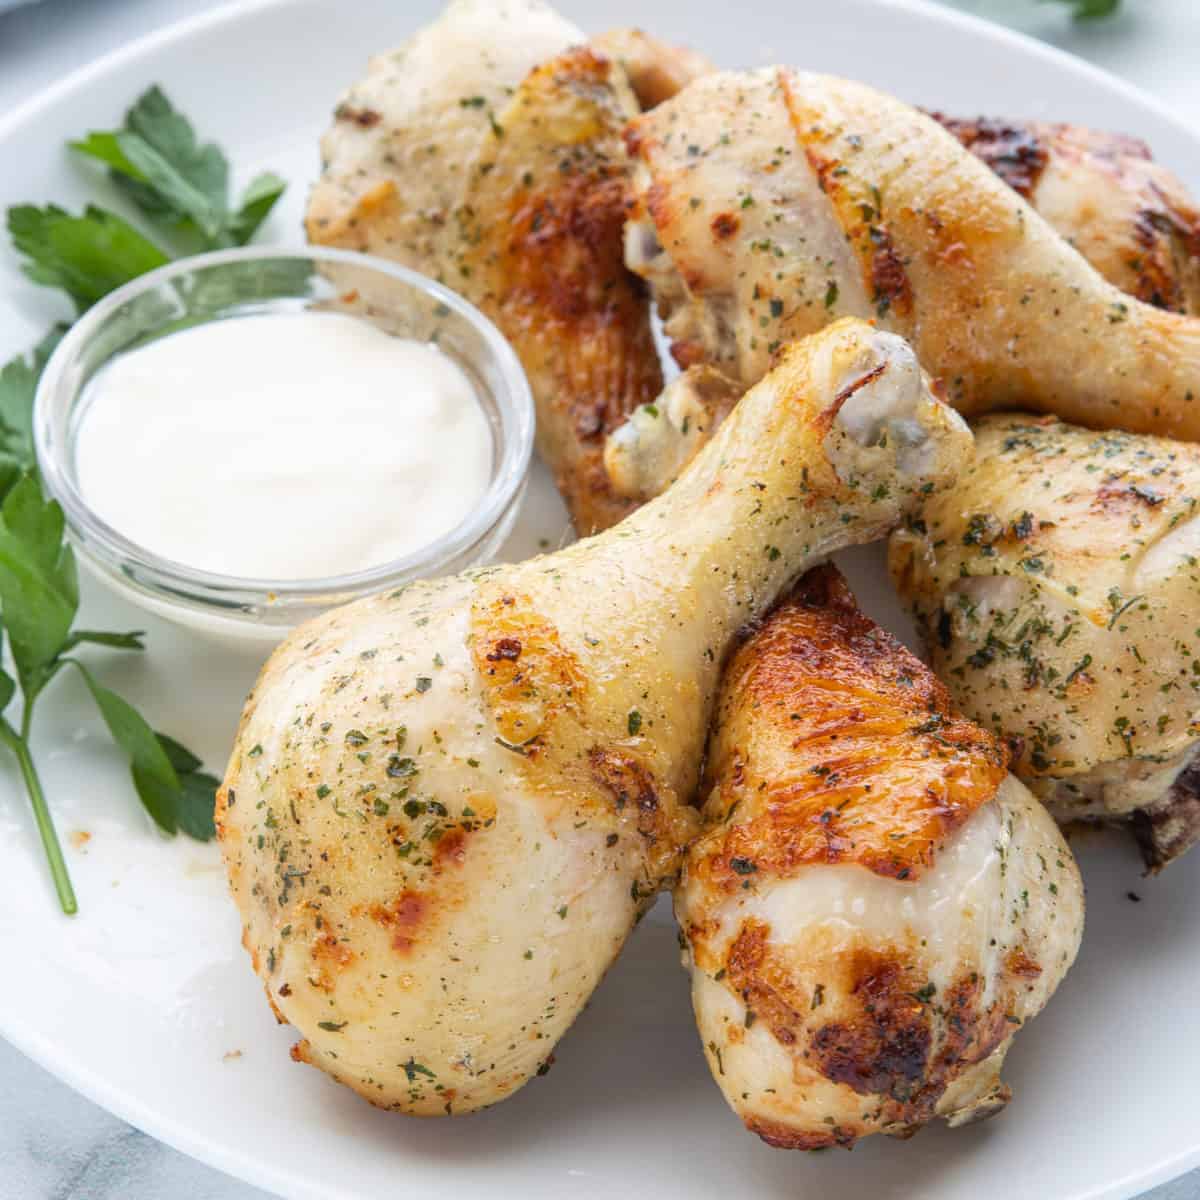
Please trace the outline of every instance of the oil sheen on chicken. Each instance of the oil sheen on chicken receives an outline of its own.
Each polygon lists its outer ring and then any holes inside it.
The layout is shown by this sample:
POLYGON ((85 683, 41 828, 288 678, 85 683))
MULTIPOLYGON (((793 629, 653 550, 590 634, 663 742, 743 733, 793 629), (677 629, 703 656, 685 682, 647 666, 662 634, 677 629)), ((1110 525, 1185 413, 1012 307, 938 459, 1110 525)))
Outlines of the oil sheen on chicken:
POLYGON ((1196 619, 1200 588, 1200 513, 1200 449, 1191 444, 1115 432, 1097 433, 1027 414, 986 417, 977 427, 978 455, 955 489, 931 500, 907 527, 893 536, 890 552, 892 578, 915 615, 933 665, 963 710, 1012 742, 1015 770, 1061 819, 1097 819, 1132 823, 1149 865, 1156 868, 1182 853, 1200 837, 1200 623, 1196 619))
POLYGON ((710 1066, 729 1103, 749 1128, 773 1146, 804 1149, 849 1146, 868 1133, 910 1134, 936 1116, 960 1125, 996 1112, 1010 1097, 999 1073, 1015 1033, 1042 1009, 1075 957, 1082 929, 1083 889, 1071 855, 1048 813, 1006 770, 1003 744, 951 710, 949 694, 925 666, 861 613, 835 568, 811 571, 735 654, 723 678, 705 784, 704 832, 689 850, 676 899, 700 1032, 710 1066))

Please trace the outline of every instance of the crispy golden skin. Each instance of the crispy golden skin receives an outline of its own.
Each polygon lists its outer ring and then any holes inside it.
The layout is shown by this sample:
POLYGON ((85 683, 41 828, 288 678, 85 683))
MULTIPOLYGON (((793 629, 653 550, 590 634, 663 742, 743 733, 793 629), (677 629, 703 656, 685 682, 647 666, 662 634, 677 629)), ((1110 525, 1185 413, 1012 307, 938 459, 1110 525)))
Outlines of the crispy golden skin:
MULTIPOLYGON (((335 123, 323 141, 324 172, 311 197, 305 228, 313 242, 376 253, 440 279, 480 307, 511 341, 525 367, 536 402, 538 450, 551 469, 581 534, 613 524, 633 506, 612 492, 601 461, 605 435, 640 404, 654 399, 663 384, 643 284, 623 266, 622 230, 628 196, 628 168, 621 145, 621 128, 639 109, 621 66, 588 47, 567 48, 580 34, 540 4, 511 0, 492 6, 479 0, 460 0, 403 48, 380 59, 338 106, 335 123)), ((655 58, 643 42, 636 42, 643 78, 655 58)))
POLYGON ((863 84, 781 68, 706 76, 632 124, 626 139, 640 166, 626 260, 652 283, 680 364, 711 362, 746 384, 759 377, 779 341, 806 335, 841 314, 868 315, 911 341, 925 368, 944 379, 952 403, 969 415, 1019 404, 1087 425, 1200 439, 1200 320, 1136 301, 1106 282, 1039 214, 934 120, 863 84))
POLYGON ((786 606, 774 614, 730 662, 722 682, 726 695, 735 698, 723 712, 708 764, 709 780, 721 790, 707 802, 726 811, 742 806, 739 818, 707 855, 693 854, 691 870, 729 893, 742 884, 736 863, 748 861, 782 879, 811 864, 853 863, 885 877, 915 880, 932 861, 936 847, 994 795, 1006 772, 1006 753, 996 738, 951 710, 947 688, 859 610, 839 574, 831 567, 809 572, 786 606), (886 771, 887 804, 876 792, 886 771))
POLYGON ((538 403, 538 447, 570 509, 578 532, 587 533, 614 524, 633 507, 614 493, 602 463, 604 439, 640 404, 653 400, 662 388, 661 371, 650 328, 644 289, 622 264, 623 223, 630 190, 617 132, 630 106, 619 70, 590 49, 580 48, 537 70, 524 82, 501 119, 505 132, 481 159, 468 215, 462 218, 464 289, 498 324, 520 356, 538 403))
POLYGON ((800 570, 845 546, 877 539, 958 471, 971 446, 965 422, 932 395, 906 343, 849 319, 786 351, 672 488, 612 530, 547 556, 422 583, 335 609, 293 632, 271 657, 247 703, 217 805, 218 832, 248 951, 276 1010, 303 1038, 296 1053, 379 1105, 418 1115, 461 1113, 499 1101, 539 1073, 652 897, 673 881, 697 819, 693 799, 725 650, 800 570))
POLYGON ((1009 1099, 999 1072, 1014 1031, 1041 1009, 1073 959, 1081 931, 1083 893, 1072 858, 1048 814, 1007 772, 1001 743, 951 710, 949 693, 918 660, 861 613, 835 568, 812 570, 734 655, 724 675, 710 751, 703 833, 689 850, 676 904, 692 972, 696 1017, 717 1082, 745 1125, 775 1147, 808 1149, 847 1144, 875 1131, 907 1135, 937 1115, 957 1125, 991 1114, 1009 1099))
POLYGON ((1200 773, 1193 765, 1200 736, 1200 640, 1198 636, 1200 449, 1192 444, 1113 432, 1098 434, 1047 418, 1014 414, 990 416, 977 425, 977 456, 954 489, 928 501, 917 519, 892 537, 890 556, 893 581, 913 611, 934 667, 965 712, 1013 741, 1015 769, 1062 819, 1089 818, 1133 823, 1150 866, 1159 868, 1200 839, 1200 773))
MULTIPOLYGON (((785 135, 785 112, 777 97, 773 120, 770 95, 759 82, 750 90, 758 96, 755 119, 741 133, 758 146, 747 158, 768 164, 763 179, 742 178, 732 204, 707 216, 707 230, 677 221, 671 191, 686 194, 689 213, 694 206, 687 168, 679 176, 635 134, 635 145, 651 167, 642 177, 643 201, 631 228, 630 261, 654 280, 679 362, 691 365, 673 391, 715 376, 730 394, 754 378, 765 342, 760 335, 778 316, 789 325, 818 322, 843 303, 843 273, 866 276, 877 304, 885 299, 911 318, 915 297, 890 235, 878 228, 857 264, 841 246, 829 259, 821 260, 822 235, 839 234, 828 222, 830 210, 851 227, 874 205, 872 197, 856 208, 855 195, 833 186, 847 174, 840 163, 821 178, 825 192, 787 185, 788 154, 774 144, 785 135), (727 270, 736 260, 709 254, 711 246, 730 256, 748 243, 751 252, 734 279, 727 270), (737 326, 739 308, 757 309, 759 325, 737 326), (748 352, 728 361, 736 338, 749 336, 748 352), (742 378, 721 377, 708 360, 723 355, 723 369, 742 378), (659 249, 659 234, 669 237, 665 254, 659 249), (794 312, 784 297, 795 289, 794 312), (647 216, 663 225, 652 230, 647 216)), ((956 119, 935 112, 933 116, 1024 199, 1110 283, 1147 304, 1185 314, 1200 315, 1200 212, 1178 177, 1151 160, 1148 149, 1136 139, 1063 124, 956 119)), ((679 410, 684 421, 651 419, 640 409, 609 438, 605 462, 619 493, 644 498, 661 490, 713 432, 728 410, 720 403, 704 405, 704 388, 691 386, 695 401, 679 410)), ((952 258, 965 254, 965 245, 952 244, 952 258)), ((866 294, 848 301, 865 304, 866 294)))
POLYGON ((1071 124, 1032 121, 964 120, 933 112, 933 116, 1030 203, 1108 281, 1139 300, 1171 311, 1200 315, 1200 211, 1179 177, 1153 160, 1149 149, 1140 139, 1071 124))

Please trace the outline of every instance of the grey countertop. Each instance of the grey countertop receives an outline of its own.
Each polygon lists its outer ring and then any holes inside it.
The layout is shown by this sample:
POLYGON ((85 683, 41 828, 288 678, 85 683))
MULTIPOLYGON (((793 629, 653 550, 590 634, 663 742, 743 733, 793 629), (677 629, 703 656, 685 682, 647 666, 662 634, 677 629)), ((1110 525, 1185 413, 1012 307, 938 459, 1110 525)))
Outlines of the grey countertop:
MULTIPOLYGON (((258 1200, 265 1194, 185 1157, 94 1106, 0 1040, 0 1198, 20 1200, 258 1200)), ((1001 18, 1135 82, 1185 116, 1200 115, 1200 2, 1196 0, 1126 0, 1121 16, 1091 25, 1073 24, 1058 6, 1027 0, 962 0, 960 8, 1001 18)), ((212 5, 214 0, 46 0, 0 14, 0 113, 76 68, 137 36, 212 5)), ((1200 1200, 1199 1170, 1147 1195, 1146 1200, 1200 1200)))

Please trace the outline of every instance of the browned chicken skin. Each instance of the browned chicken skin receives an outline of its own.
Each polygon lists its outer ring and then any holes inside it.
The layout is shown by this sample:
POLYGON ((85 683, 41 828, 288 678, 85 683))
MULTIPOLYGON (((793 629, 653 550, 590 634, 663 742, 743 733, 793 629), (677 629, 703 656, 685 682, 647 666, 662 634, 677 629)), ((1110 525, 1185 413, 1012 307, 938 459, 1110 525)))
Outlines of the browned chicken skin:
POLYGON ((1082 888, 1070 854, 1048 814, 1007 771, 1000 742, 952 710, 948 692, 918 660, 861 613, 835 568, 814 569, 734 655, 723 677, 706 778, 705 831, 690 848, 675 902, 692 971, 695 1012, 714 1076, 745 1125, 773 1146, 806 1149, 843 1145, 876 1131, 906 1136, 937 1116, 955 1126, 992 1114, 1009 1099, 999 1072, 1015 1031, 1043 1007, 1074 958, 1082 928, 1082 888))
MULTIPOLYGON (((785 70, 703 78, 669 104, 632 124, 626 138, 644 165, 637 175, 639 204, 627 229, 627 261, 652 281, 676 359, 690 371, 722 371, 732 392, 758 378, 778 341, 812 330, 843 310, 870 312, 908 337, 968 413, 1004 406, 1072 409, 1078 422, 1105 427, 1200 429, 1187 380, 1200 362, 1200 326, 1154 313, 1200 314, 1200 212, 1181 182, 1133 138, 1062 124, 959 119, 933 114, 974 156, 957 155, 919 113, 860 85, 785 70), (1101 364, 1081 386, 1044 365, 1049 346, 1093 340, 1103 330, 1101 364), (898 162, 889 141, 870 147, 873 133, 857 131, 871 108, 907 152, 898 162), (1106 292, 1064 243, 1074 247, 1105 280, 1148 307, 1106 292), (974 164, 977 157, 1016 193, 1008 206, 1005 190, 974 164), (1021 196, 1047 224, 1027 228, 1021 196), (912 146, 943 165, 933 172, 912 146), (1139 363, 1161 382, 1147 388, 1139 363), (895 132, 911 119, 907 140, 895 132)), ((637 412, 609 439, 604 458, 615 490, 630 498, 660 492, 717 427, 727 407, 712 387, 695 388, 686 430, 676 420, 649 421, 637 412)))
MULTIPOLYGON (((682 520, 651 526, 667 496, 611 536, 491 578, 435 585, 332 615, 325 663, 309 644, 278 654, 249 710, 243 735, 281 767, 268 777, 254 751, 233 762, 222 802, 221 832, 257 967, 305 1038, 297 1053, 384 1105, 413 1113, 463 1112, 505 1096, 533 1073, 622 941, 636 910, 671 871, 696 812, 674 801, 690 792, 720 651, 704 652, 700 675, 683 670, 713 636, 700 618, 743 599, 760 571, 778 582, 821 551, 821 470, 805 470, 798 408, 766 421, 770 380, 811 359, 803 406, 824 396, 826 377, 847 377, 820 413, 821 434, 838 434, 828 460, 851 498, 834 527, 837 542, 881 533, 910 501, 906 478, 943 477, 966 430, 929 397, 911 350, 894 335, 848 322, 782 354, 775 372, 739 405, 721 440, 689 473, 705 486, 673 492, 682 520), (250 828, 270 817, 246 799, 342 745, 290 741, 298 687, 325 703, 324 679, 360 640, 414 638, 413 655, 442 644, 435 701, 419 686, 403 700, 420 758, 399 761, 470 806, 437 806, 455 824, 428 862, 395 862, 395 829, 363 824, 358 852, 292 894, 342 917, 340 957, 311 1005, 275 972, 305 971, 333 935, 292 940, 288 898, 254 884, 283 861, 250 828), (663 821, 661 857, 630 863, 623 832, 585 828, 565 809, 597 795, 631 822, 627 797, 638 795, 636 851, 644 850, 643 818, 663 821), (670 580, 660 529, 689 575, 686 626, 660 620, 633 592, 670 580), (729 573, 677 540, 689 527, 711 540, 715 511, 732 512, 727 551, 753 565, 729 573), (408 872, 428 871, 430 915, 456 925, 416 937, 408 872), (495 773, 503 821, 478 823, 473 792, 481 765, 495 773), (543 745, 563 769, 544 820, 532 785, 543 745), (770 517, 771 481, 786 472, 803 517, 770 517), (401 986, 368 968, 397 954, 422 956, 401 986), (553 1000, 539 1046, 515 1037, 545 994, 553 1000), (525 902, 542 857, 554 857, 541 912, 525 902), (742 443, 764 458, 743 486, 729 465, 742 443), (594 604, 608 606, 611 640, 592 637, 594 604), (671 688, 634 687, 640 660, 671 688), (503 975, 521 984, 496 991, 490 959, 503 951, 503 975), (881 454, 896 459, 886 480, 871 481, 869 471, 881 454), (559 702, 565 714, 553 741, 533 718, 554 719, 559 702), (540 952, 546 925, 562 940, 551 955, 540 952), (771 540, 760 548, 744 535, 757 521, 771 540), (639 527, 650 548, 633 558, 639 527), (418 736, 425 720, 436 751, 418 736)), ((772 1144, 816 1148, 881 1131, 906 1134, 937 1114, 957 1124, 992 1112, 1008 1098, 998 1072, 1015 1028, 1041 1008, 1076 952, 1080 917, 1078 877, 1055 829, 1005 769, 995 741, 951 712, 929 673, 857 613, 834 573, 819 572, 743 651, 723 699, 705 834, 676 900, 694 956, 697 1017, 733 1105, 772 1144), (840 892, 873 901, 844 944, 830 939, 822 903, 840 892), (735 813, 728 799, 746 780, 727 754, 744 741, 762 786, 735 813), (936 890, 951 889, 930 944, 913 933, 936 890), (820 679, 789 673, 812 649, 821 659, 820 679), (858 753, 825 737, 824 720, 858 738, 858 753), (1021 884, 1033 898, 1015 919, 1012 900, 1021 884), (892 919, 910 901, 918 907, 915 925, 892 919), (848 796, 833 814, 826 799, 838 787, 848 796), (736 919, 732 947, 722 942, 724 921, 736 919)), ((658 489, 615 490, 600 460, 606 436, 660 392, 642 285, 624 270, 621 237, 633 186, 619 131, 636 109, 665 101, 709 64, 630 31, 583 45, 540 3, 486 0, 456 0, 445 20, 379 62, 339 107, 307 223, 313 240, 370 250, 439 277, 488 312, 519 352, 536 396, 540 447, 582 533, 615 523, 658 489)), ((671 394, 681 434, 706 433, 734 405, 730 387, 710 374, 671 394)), ((306 785, 299 817, 343 839, 337 807, 306 785)), ((386 768, 355 754, 364 776, 386 768)))
POLYGON ((461 1113, 501 1100, 537 1074, 658 890, 673 881, 696 820, 693 798, 725 648, 804 567, 847 545, 873 540, 953 478, 971 448, 964 422, 931 394, 907 344, 862 322, 844 321, 796 347, 741 402, 679 484, 611 531, 548 556, 413 585, 333 610, 298 630, 274 653, 247 704, 218 805, 219 836, 252 959, 279 1012, 303 1035, 297 1054, 382 1106, 418 1115, 461 1113))
POLYGON ((930 113, 1022 196, 1110 282, 1141 301, 1172 311, 1200 315, 1200 212, 1179 177, 1153 160, 1149 149, 1140 139, 1070 124, 1030 121, 968 120, 930 113))
POLYGON ((1200 841, 1200 631, 1197 627, 1200 445, 1112 432, 1101 434, 1026 414, 996 414, 976 424, 976 457, 952 489, 929 501, 908 527, 893 534, 890 551, 893 582, 912 612, 932 663, 964 711, 1014 745, 1014 770, 1062 821, 1101 820, 1132 826, 1151 869, 1159 869, 1200 841))
POLYGON ((643 289, 622 265, 622 231, 628 196, 628 175, 619 153, 620 75, 611 62, 588 48, 578 48, 537 70, 524 81, 502 119, 505 131, 478 163, 479 178, 467 209, 458 218, 463 242, 462 262, 471 298, 494 319, 518 352, 538 401, 538 447, 567 503, 580 533, 609 527, 633 508, 613 492, 602 462, 604 439, 638 405, 653 400, 661 390, 662 378, 643 289))
MULTIPOLYGON (((437 22, 421 30, 402 47, 373 61, 368 75, 345 94, 322 144, 324 171, 311 196, 305 228, 311 241, 374 253, 438 278, 480 307, 512 342, 528 374, 536 405, 538 445, 581 533, 612 525, 634 506, 612 491, 601 461, 605 435, 661 390, 662 380, 644 287, 623 265, 622 230, 628 198, 628 163, 621 144, 621 128, 639 109, 624 70, 615 60, 581 44, 584 35, 543 5, 529 0, 456 0, 437 22)), ((610 35, 609 44, 627 60, 644 96, 660 96, 688 76, 690 55, 668 49, 643 34, 610 35)))
MULTIPOLYGON (((620 240, 629 191, 629 169, 617 132, 636 111, 661 105, 714 69, 705 57, 629 28, 598 35, 583 49, 567 49, 584 35, 536 0, 457 0, 442 20, 422 31, 402 49, 373 61, 370 73, 344 96, 324 145, 325 170, 310 203, 307 226, 311 240, 378 253, 440 278, 481 306, 514 344, 529 374, 538 408, 538 449, 552 471, 581 534, 611 525, 666 482, 702 444, 729 406, 725 397, 701 425, 689 417, 683 447, 659 445, 646 456, 627 440, 615 479, 603 465, 604 441, 634 410, 655 400, 662 381, 650 333, 644 292, 623 267, 620 240)), ((1139 143, 1074 127, 941 119, 1120 287, 1164 307, 1188 311, 1200 305, 1197 215, 1179 181, 1149 160, 1139 143)), ((905 306, 901 258, 884 254, 871 267, 873 284, 898 287, 897 308, 905 306)), ((726 393, 743 390, 765 370, 764 358, 748 373, 739 369, 726 393)), ((686 363, 705 351, 685 338, 675 348, 686 363)))
POLYGON ((1091 426, 1200 439, 1200 320, 1140 303, 1110 285, 1031 207, 936 122, 895 99, 859 83, 781 68, 706 76, 631 125, 626 142, 638 160, 637 207, 627 238, 627 262, 653 284, 679 362, 711 362, 745 383, 761 376, 775 346, 819 328, 839 314, 870 315, 912 342, 926 368, 943 378, 953 403, 969 415, 1019 404, 1091 426))

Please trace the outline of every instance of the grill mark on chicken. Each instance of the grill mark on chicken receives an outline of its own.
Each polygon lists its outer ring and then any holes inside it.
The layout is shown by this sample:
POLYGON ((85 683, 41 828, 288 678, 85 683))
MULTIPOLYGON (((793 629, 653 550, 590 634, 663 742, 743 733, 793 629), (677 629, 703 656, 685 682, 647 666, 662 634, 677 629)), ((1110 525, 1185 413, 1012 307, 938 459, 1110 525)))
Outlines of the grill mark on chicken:
POLYGON ((382 114, 374 109, 356 107, 348 103, 344 103, 339 105, 335 111, 335 120, 352 123, 362 129, 369 129, 379 124, 382 119, 382 114))
POLYGON ((520 639, 509 637, 502 637, 497 640, 492 648, 485 657, 488 662, 516 661, 520 656, 522 648, 520 639))
POLYGON ((829 1128, 828 1132, 804 1132, 782 1123, 751 1115, 743 1119, 746 1129, 755 1134, 765 1143, 773 1148, 812 1151, 826 1149, 836 1146, 851 1148, 857 1139, 855 1135, 836 1125, 829 1128))
POLYGON ((416 943, 416 931, 428 914, 428 899, 413 889, 407 889, 389 905, 376 904, 370 910, 370 917, 390 932, 392 948, 402 954, 410 953, 416 943))
POLYGON ((1104 481, 1097 490, 1092 503, 1092 507, 1114 514, 1123 510, 1135 510, 1140 507, 1153 508, 1163 503, 1165 497, 1148 484, 1128 483, 1115 476, 1104 481))
POLYGON ((583 674, 573 653, 562 644, 557 630, 551 622, 542 618, 527 598, 504 594, 487 600, 477 599, 474 607, 472 653, 498 733, 506 744, 536 758, 558 715, 565 710, 578 710, 584 698, 583 674))
POLYGON ((1023 947, 1014 947, 1005 958, 1005 965, 1009 972, 1016 976, 1031 979, 1040 976, 1043 968, 1033 959, 1029 955, 1023 947))
POLYGON ((720 240, 725 240, 735 235, 740 227, 740 221, 734 213, 728 212, 717 213, 712 219, 711 226, 714 236, 720 240))
MULTIPOLYGON (((1012 1031, 1008 1004, 999 995, 984 1005, 982 980, 972 973, 955 980, 941 995, 912 964, 917 956, 909 947, 857 945, 821 964, 822 983, 813 989, 786 958, 786 948, 772 946, 770 927, 752 917, 743 922, 724 962, 724 985, 739 996, 749 1012, 794 1059, 798 1084, 808 1070, 881 1104, 874 1116, 890 1134, 908 1136, 932 1117, 946 1089, 965 1068, 985 1061, 1012 1031)), ((749 1115, 745 1125, 774 1147, 806 1149, 851 1144, 869 1128, 846 1127, 815 1133, 749 1115)), ((1037 979, 1041 969, 1030 960, 1013 956, 1013 980, 1037 979)), ((999 1084, 979 1117, 998 1110, 1008 1099, 1008 1090, 999 1084)), ((731 1045, 740 1041, 741 1027, 733 1028, 728 1039, 731 1045)))
POLYGON ((618 814, 627 819, 632 816, 638 832, 650 848, 669 842, 672 824, 661 804, 655 779, 650 769, 631 755, 595 746, 587 754, 593 778, 609 793, 618 814))
POLYGON ((325 931, 314 938, 309 951, 314 967, 309 976, 309 982, 315 987, 330 993, 335 986, 335 976, 353 963, 356 957, 354 951, 330 931, 325 931))
POLYGON ((435 873, 440 868, 448 865, 452 865, 461 867, 465 859, 467 830, 460 828, 445 833, 437 842, 434 849, 433 857, 435 873))
POLYGON ((804 1027, 803 1007, 811 1007, 812 997, 797 998, 791 983, 769 956, 768 945, 770 928, 763 922, 752 919, 743 922, 738 935, 731 946, 724 964, 728 986, 742 996, 750 1010, 762 1019, 776 1041, 785 1046, 793 1046, 804 1027))
MULTIPOLYGON (((908 1137, 931 1119, 946 1088, 963 1068, 985 1061, 1012 1032, 1006 1006, 998 1000, 983 1006, 981 980, 973 975, 957 980, 939 997, 902 962, 869 952, 855 962, 857 980, 847 1002, 860 1010, 850 1019, 825 1025, 813 1034, 812 1045, 823 1074, 862 1095, 883 1097, 880 1119, 893 1136, 908 1137)), ((1001 1084, 989 1099, 986 1110, 976 1116, 992 1115, 1007 1102, 1010 1092, 1001 1084)))
POLYGON ((912 311, 912 292, 910 283, 902 262, 897 253, 890 232, 881 225, 868 226, 868 237, 875 250, 870 258, 870 281, 878 315, 883 317, 893 307, 904 316, 912 311))

